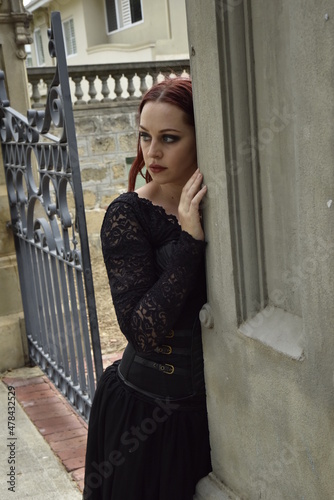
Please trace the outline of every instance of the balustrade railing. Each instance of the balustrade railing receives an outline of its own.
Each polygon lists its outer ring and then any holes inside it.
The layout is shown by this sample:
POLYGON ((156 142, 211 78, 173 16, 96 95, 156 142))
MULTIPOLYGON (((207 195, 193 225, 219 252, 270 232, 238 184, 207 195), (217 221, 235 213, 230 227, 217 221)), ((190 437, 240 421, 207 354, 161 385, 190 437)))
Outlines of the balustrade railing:
MULTIPOLYGON (((174 60, 170 61, 157 61, 130 63, 68 66, 72 98, 75 106, 104 103, 127 101, 140 98, 143 93, 154 83, 169 76, 180 75, 187 76, 190 72, 189 60, 174 60)), ((54 73, 54 67, 34 67, 27 70, 31 96, 32 107, 40 107, 44 105, 46 91, 50 84, 54 73)))

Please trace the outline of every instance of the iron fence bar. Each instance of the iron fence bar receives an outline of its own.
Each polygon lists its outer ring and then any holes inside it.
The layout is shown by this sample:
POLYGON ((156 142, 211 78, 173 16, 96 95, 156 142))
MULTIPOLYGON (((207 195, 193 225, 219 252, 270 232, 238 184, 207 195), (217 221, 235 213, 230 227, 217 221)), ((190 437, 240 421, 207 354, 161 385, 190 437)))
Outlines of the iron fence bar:
POLYGON ((50 335, 48 348, 50 359, 55 359, 56 356, 55 347, 57 343, 56 339, 58 330, 57 317, 55 306, 55 300, 54 287, 52 281, 50 269, 51 265, 50 258, 47 252, 43 252, 43 256, 44 272, 46 280, 46 291, 48 298, 48 306, 50 314, 50 335))
MULTIPOLYGON (((44 320, 41 326, 42 340, 37 344, 43 346, 43 351, 46 356, 49 355, 51 360, 50 351, 49 326, 48 320, 49 316, 49 312, 48 305, 38 289, 38 295, 40 294, 43 305, 40 316, 44 320), (44 311, 44 314, 41 313, 44 311)), ((34 266, 35 279, 39 281, 39 288, 41 289, 43 285, 42 282, 43 277, 41 272, 41 265, 39 264, 39 260, 41 263, 41 256, 40 247, 35 244, 32 246, 33 256, 33 260, 35 259, 36 263, 34 266)), ((59 346, 57 362, 58 367, 66 370, 66 356, 64 356, 64 339, 60 338, 60 341, 57 343, 59 346)), ((63 330, 61 326, 58 330, 60 337, 63 330)))
MULTIPOLYGON (((64 306, 64 315, 67 319, 66 324, 67 337, 69 346, 70 362, 70 371, 73 382, 76 386, 78 383, 78 376, 76 358, 75 354, 74 339, 74 330, 72 323, 72 315, 69 304, 73 302, 69 300, 65 270, 65 263, 58 261, 58 270, 60 278, 57 282, 57 287, 58 293, 61 293, 63 306, 64 306)), ((81 382, 81 387, 85 387, 84 386, 81 382)))
POLYGON ((52 277, 52 288, 54 296, 53 307, 55 316, 54 321, 54 342, 52 348, 52 352, 50 355, 50 360, 55 360, 58 365, 60 365, 61 354, 60 352, 59 329, 59 322, 58 318, 61 311, 61 301, 59 291, 59 282, 58 275, 56 267, 57 263, 55 252, 51 252, 49 257, 50 263, 50 273, 52 277))
MULTIPOLYGON (((61 337, 60 332, 65 330, 65 326, 62 319, 63 313, 66 319, 65 301, 63 300, 61 292, 62 282, 61 277, 59 271, 59 262, 56 255, 51 255, 51 265, 53 284, 55 300, 56 311, 57 321, 58 326, 57 329, 57 340, 56 345, 62 345, 63 341, 61 337)), ((65 376, 69 375, 69 370, 65 371, 65 376)), ((62 353, 62 357, 65 355, 62 353)))
POLYGON ((35 246, 31 246, 31 251, 32 273, 33 281, 35 289, 37 310, 36 311, 38 319, 38 328, 36 334, 37 340, 39 344, 44 346, 46 344, 45 339, 46 324, 45 319, 43 312, 45 310, 42 303, 42 299, 39 280, 38 267, 36 252, 35 246))
POLYGON ((94 390, 94 379, 93 379, 91 351, 90 345, 88 342, 88 332, 86 316, 86 312, 85 297, 83 291, 82 275, 76 268, 75 272, 78 291, 79 309, 80 313, 81 325, 83 331, 83 335, 82 337, 83 341, 83 345, 85 352, 85 357, 87 369, 87 383, 90 391, 94 390))
POLYGON ((38 272, 39 282, 41 293, 42 305, 44 313, 43 316, 45 325, 43 345, 46 347, 44 349, 47 355, 50 353, 50 341, 51 323, 51 319, 50 314, 45 314, 45 311, 50 311, 47 292, 45 271, 43 257, 43 253, 38 245, 36 245, 35 248, 36 259, 38 268, 38 272))
POLYGON ((64 120, 66 124, 66 131, 67 141, 69 145, 68 154, 68 158, 72 173, 72 179, 74 190, 76 194, 76 221, 79 233, 82 236, 81 241, 81 252, 86 293, 88 314, 90 325, 91 339, 93 347, 96 375, 99 379, 103 370, 101 356, 101 352, 97 318, 92 274, 90 262, 90 255, 86 227, 86 221, 80 171, 77 145, 70 88, 66 60, 61 20, 59 12, 53 12, 51 16, 51 23, 52 27, 50 35, 49 49, 51 55, 57 56, 57 67, 59 74, 59 81, 62 89, 64 120))
POLYGON ((80 385, 83 389, 83 391, 87 391, 87 386, 85 373, 84 358, 81 341, 81 329, 79 313, 78 308, 78 303, 77 296, 73 274, 73 266, 67 266, 67 277, 68 281, 69 293, 71 299, 72 309, 72 314, 74 329, 73 334, 74 332, 73 339, 74 339, 77 356, 77 362, 79 375, 80 385))
POLYGON ((23 309, 26 328, 26 332, 36 332, 39 327, 38 317, 34 314, 29 314, 29 309, 37 310, 36 298, 36 294, 29 289, 28 283, 31 287, 31 281, 28 276, 29 272, 31 277, 31 261, 24 260, 23 256, 27 254, 29 259, 29 244, 23 239, 16 237, 15 236, 14 241, 16 252, 18 268, 18 272, 20 284, 23 309))
POLYGON ((46 341, 46 345, 45 349, 46 353, 50 355, 50 346, 52 343, 53 332, 52 321, 52 313, 50 305, 49 294, 49 290, 47 276, 47 271, 45 265, 45 252, 41 251, 38 252, 39 256, 40 264, 42 268, 42 272, 40 273, 43 286, 42 293, 43 298, 44 306, 49 313, 49 314, 44 315, 46 320, 46 337, 47 337, 46 341))

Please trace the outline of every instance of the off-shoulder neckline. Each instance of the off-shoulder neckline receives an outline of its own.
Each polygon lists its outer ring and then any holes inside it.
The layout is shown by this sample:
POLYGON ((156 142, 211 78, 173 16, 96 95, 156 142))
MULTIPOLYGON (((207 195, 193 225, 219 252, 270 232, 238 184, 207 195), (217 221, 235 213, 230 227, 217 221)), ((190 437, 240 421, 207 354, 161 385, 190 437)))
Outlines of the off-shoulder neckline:
MULTIPOLYGON (((134 195, 137 200, 150 207, 152 207, 163 216, 174 223, 175 223, 179 226, 180 226, 179 222, 176 216, 172 214, 168 214, 162 206, 154 204, 152 201, 146 198, 139 196, 137 192, 133 191, 123 193, 123 197, 125 195, 134 195)), ((116 198, 115 202, 118 199, 116 198)))

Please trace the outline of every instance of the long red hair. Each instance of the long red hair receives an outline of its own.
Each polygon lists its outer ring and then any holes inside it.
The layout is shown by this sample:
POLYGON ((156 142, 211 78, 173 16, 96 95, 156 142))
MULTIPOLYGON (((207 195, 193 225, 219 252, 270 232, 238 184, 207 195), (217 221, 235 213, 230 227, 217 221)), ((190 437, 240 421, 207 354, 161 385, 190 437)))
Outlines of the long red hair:
MULTIPOLYGON (((192 94, 192 84, 190 78, 177 77, 166 79, 154 85, 146 92, 141 101, 139 108, 139 118, 143 108, 147 102, 163 102, 171 104, 180 108, 185 114, 188 124, 194 126, 194 116, 192 94)), ((147 183, 152 180, 148 170, 145 175, 142 174, 142 170, 145 166, 139 137, 138 136, 137 151, 137 155, 130 169, 128 183, 128 191, 134 191, 135 187, 136 179, 139 173, 145 178, 147 183)))

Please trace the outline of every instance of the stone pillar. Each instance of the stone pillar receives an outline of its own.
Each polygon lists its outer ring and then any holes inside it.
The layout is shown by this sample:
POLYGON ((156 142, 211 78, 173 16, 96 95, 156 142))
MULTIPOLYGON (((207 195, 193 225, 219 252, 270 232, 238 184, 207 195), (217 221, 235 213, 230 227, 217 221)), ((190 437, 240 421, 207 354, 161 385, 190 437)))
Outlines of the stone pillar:
POLYGON ((201 315, 213 473, 198 484, 196 500, 279 498, 289 500, 333 497, 334 440, 333 339, 334 309, 334 173, 333 122, 334 9, 331 0, 321 2, 250 0, 187 0, 188 25, 194 93, 198 157, 208 191, 204 212, 207 252, 208 303, 201 315))
MULTIPOLYGON (((20 289, 13 238, 9 225, 10 218, 2 157, 0 154, 0 372, 12 368, 24 366, 28 359, 26 344, 20 289)), ((29 32, 29 23, 32 16, 24 9, 22 0, 1 0, 0 5, 0 69, 4 71, 6 76, 7 93, 11 106, 25 115, 29 105, 28 89, 25 63, 25 54, 24 45, 32 42, 29 32)))

